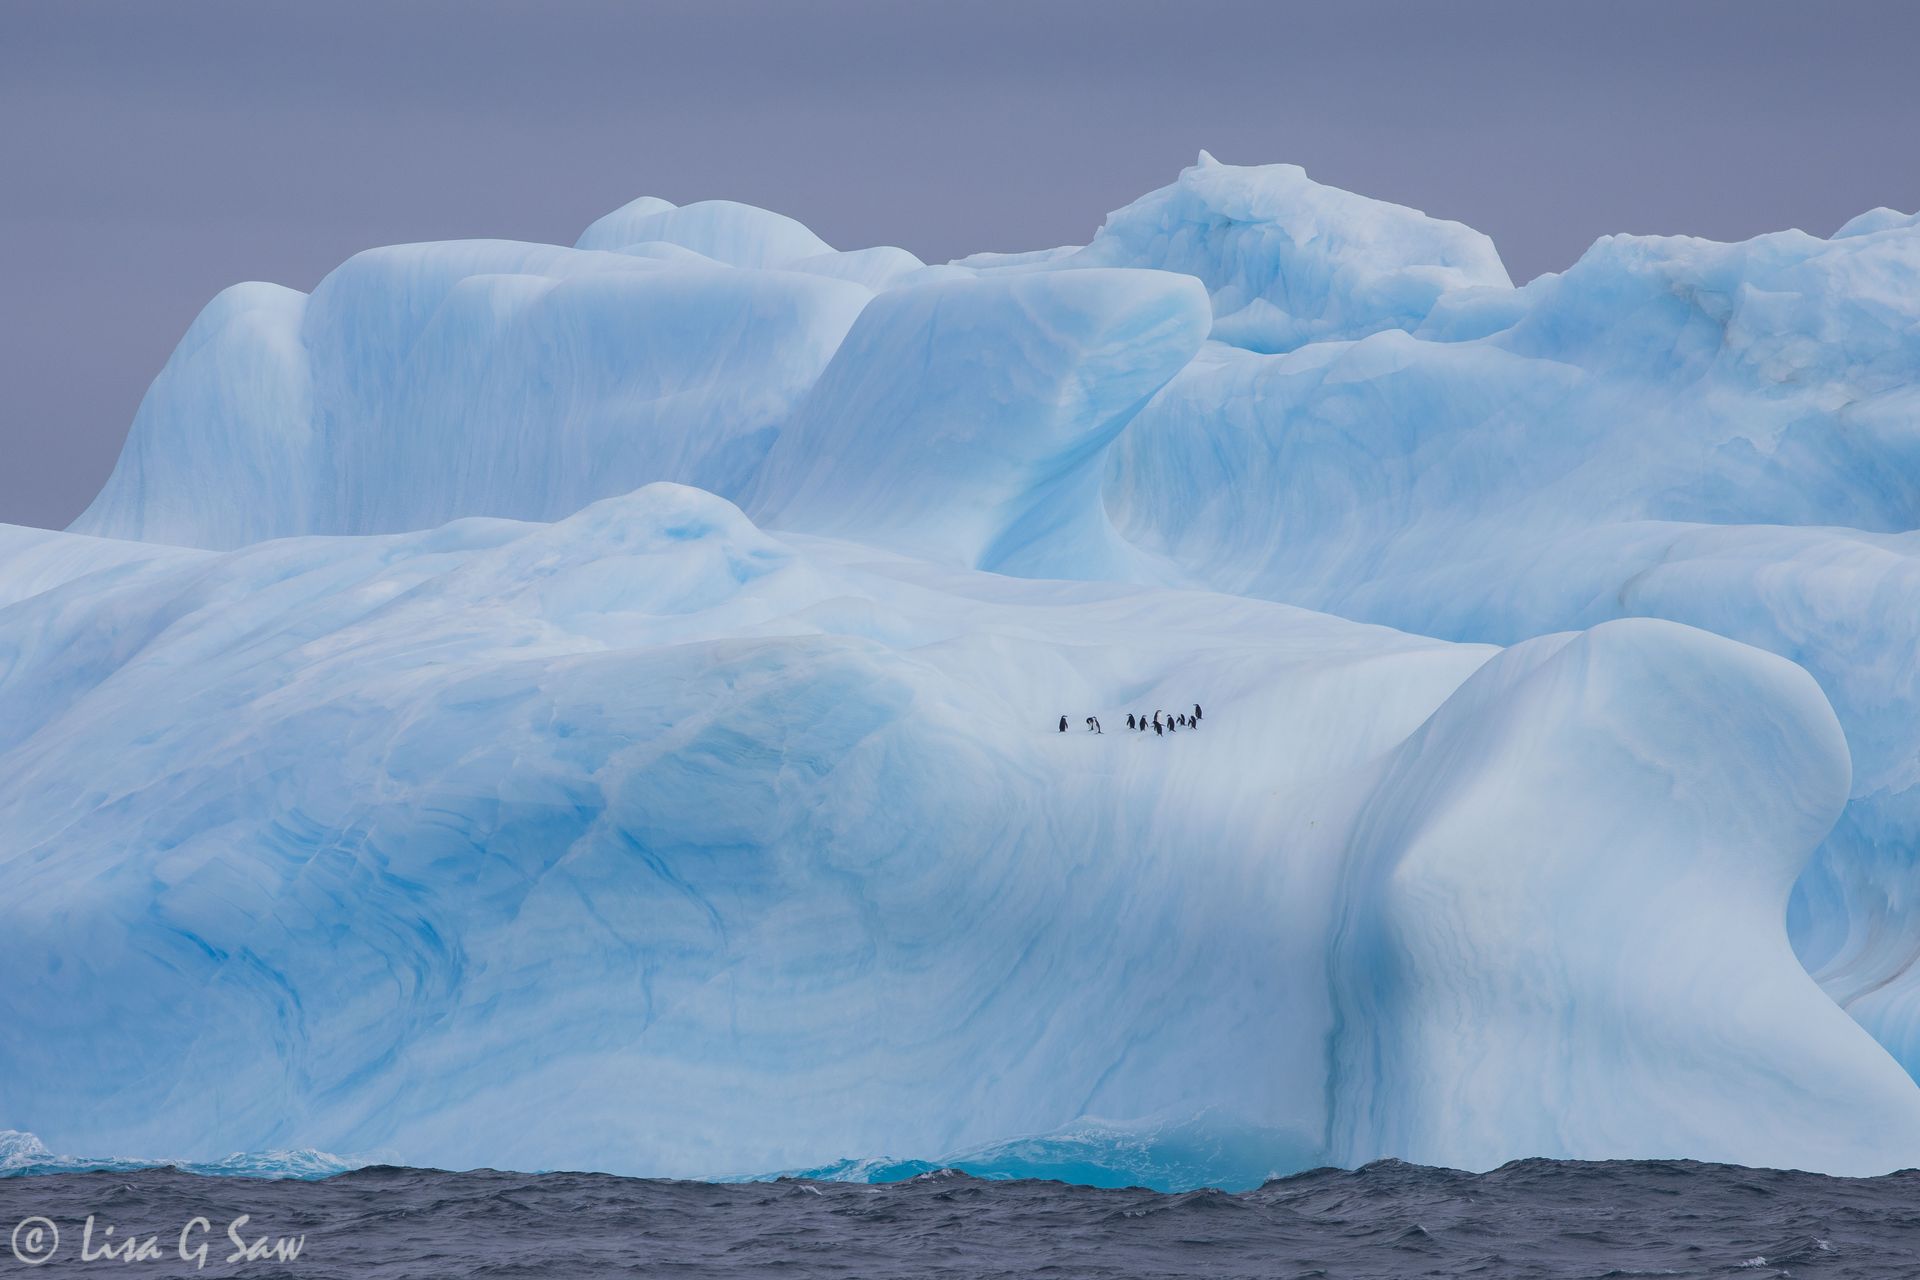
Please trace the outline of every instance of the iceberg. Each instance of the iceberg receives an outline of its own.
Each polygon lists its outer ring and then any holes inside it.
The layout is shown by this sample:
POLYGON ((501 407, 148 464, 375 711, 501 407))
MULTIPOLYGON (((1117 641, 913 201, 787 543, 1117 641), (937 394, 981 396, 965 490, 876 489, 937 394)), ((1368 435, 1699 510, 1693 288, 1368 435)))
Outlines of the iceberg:
POLYGON ((214 1166, 240 1152, 381 1151, 412 1164, 882 1178, 938 1166, 1184 1189, 1388 1157, 1481 1169, 1515 1157, 1686 1157, 1867 1175, 1920 1163, 1920 683, 1920 222, 1876 209, 1827 239, 1786 231, 1744 243, 1609 236, 1566 271, 1514 287, 1489 240, 1467 227, 1315 184, 1294 166, 1224 166, 1209 158, 1112 216, 1085 245, 928 265, 892 246, 837 251, 792 218, 730 202, 633 201, 565 247, 481 240, 368 250, 312 291, 239 284, 209 303, 146 396, 112 478, 71 531, 0 529, 0 972, 0 1123, 63 1151, 161 1152, 214 1166), (1165 737, 1126 720, 1199 705, 1204 718, 1165 737))

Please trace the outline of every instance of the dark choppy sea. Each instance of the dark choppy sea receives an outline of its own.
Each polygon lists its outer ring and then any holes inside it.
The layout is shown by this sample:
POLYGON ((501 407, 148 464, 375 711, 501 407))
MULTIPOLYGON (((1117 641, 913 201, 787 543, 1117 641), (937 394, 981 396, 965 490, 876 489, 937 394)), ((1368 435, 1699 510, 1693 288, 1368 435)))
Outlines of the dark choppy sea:
POLYGON ((889 1185, 796 1181, 737 1184, 656 1181, 581 1174, 452 1173, 376 1166, 312 1182, 204 1176, 166 1169, 0 1179, 0 1227, 14 1235, 0 1250, 0 1276, 107 1275, 339 1278, 564 1277, 1394 1277, 1820 1276, 1890 1278, 1920 1275, 1920 1172, 1862 1180, 1684 1162, 1558 1162, 1535 1159, 1479 1175, 1386 1162, 1353 1171, 1312 1171, 1244 1193, 1101 1190, 1040 1181, 988 1181, 945 1171, 889 1185), (257 1255, 237 1262, 229 1225, 246 1216, 236 1233, 257 1255), (29 1269, 21 1249, 53 1250, 50 1260, 29 1269), (304 1238, 295 1257, 273 1254, 282 1238, 304 1238))

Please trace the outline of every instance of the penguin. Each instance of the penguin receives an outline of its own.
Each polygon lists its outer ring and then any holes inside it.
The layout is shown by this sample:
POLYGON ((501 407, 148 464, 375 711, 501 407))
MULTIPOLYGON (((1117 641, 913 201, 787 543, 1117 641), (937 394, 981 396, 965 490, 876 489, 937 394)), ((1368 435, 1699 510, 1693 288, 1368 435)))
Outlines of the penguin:
POLYGON ((1102 732, 1098 721, 1096 717, 1090 716, 1086 719, 1088 730, 1097 734, 1102 732))
POLYGON ((1192 715, 1193 719, 1196 723, 1203 718, 1201 706, 1196 702, 1192 715))
POLYGON ((1153 725, 1153 729, 1157 737, 1163 734, 1163 726, 1156 716, 1153 725))
POLYGON ((1068 728, 1068 724, 1066 715, 1062 714, 1059 719, 1058 726, 1058 732, 1065 734, 1068 728))
POLYGON ((1167 728, 1169 733, 1175 732, 1176 728, 1174 720, 1170 715, 1167 721, 1167 728))
POLYGON ((1127 716, 1127 728, 1131 730, 1135 728, 1135 718, 1133 714, 1129 713, 1127 716))

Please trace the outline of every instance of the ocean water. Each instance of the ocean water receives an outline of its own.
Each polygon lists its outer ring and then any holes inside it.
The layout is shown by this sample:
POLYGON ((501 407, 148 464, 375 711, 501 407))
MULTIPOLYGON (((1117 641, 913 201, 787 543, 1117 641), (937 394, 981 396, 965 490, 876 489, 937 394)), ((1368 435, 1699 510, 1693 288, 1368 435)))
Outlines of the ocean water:
POLYGON ((1864 1180, 1678 1161, 1579 1162, 1525 1160, 1481 1175, 1395 1163, 1303 1173, 1242 1194, 1098 1189, 1041 1181, 989 1181, 946 1170, 887 1185, 801 1180, 736 1184, 664 1181, 569 1173, 450 1172, 375 1166, 312 1181, 208 1176, 168 1168, 0 1178, 0 1227, 13 1234, 0 1254, 0 1275, 232 1275, 328 1278, 567 1277, 1266 1277, 1498 1277, 1768 1276, 1889 1277, 1920 1275, 1920 1171, 1864 1180))

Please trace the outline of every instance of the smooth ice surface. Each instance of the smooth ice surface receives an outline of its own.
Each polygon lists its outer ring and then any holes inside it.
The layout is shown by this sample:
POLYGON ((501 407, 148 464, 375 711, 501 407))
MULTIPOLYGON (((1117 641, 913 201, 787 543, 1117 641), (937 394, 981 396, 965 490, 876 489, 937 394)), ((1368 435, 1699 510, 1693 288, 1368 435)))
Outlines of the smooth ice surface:
POLYGON ((1863 1174, 1920 1163, 1920 531, 1920 221, 1875 209, 1826 238, 1789 230, 1740 244, 1620 235, 1517 290, 1484 235, 1311 181, 1294 166, 1232 167, 1204 157, 1172 184, 1112 214, 1086 245, 928 265, 893 247, 837 252, 790 218, 728 202, 636 201, 590 226, 575 248, 483 241, 371 249, 303 294, 243 284, 213 300, 148 393, 114 477, 71 534, 0 528, 0 965, 0 1122, 76 1151, 386 1150, 406 1161, 705 1175, 804 1170, 870 1178, 947 1162, 982 1172, 1186 1186, 1384 1156, 1482 1168, 1516 1156, 1685 1156, 1863 1174), (1127 712, 1206 707, 1199 732, 1128 734, 1127 712), (121 1036, 161 1009, 185 1034, 121 1036))
POLYGON ((784 527, 816 533, 856 532, 865 540, 931 560, 1039 576, 1056 566, 1082 577, 1134 577, 1131 551, 1114 535, 1098 504, 1106 448, 1149 398, 1191 359, 1207 333, 1207 299, 1190 278, 1161 272, 1101 270, 1001 278, 946 278, 888 292, 869 305, 770 453, 745 504, 757 517, 784 527))
MULTIPOLYGON (((810 388, 871 294, 855 269, 838 278, 816 259, 794 272, 735 268, 689 252, 598 252, 494 241, 397 246, 359 254, 327 277, 310 298, 270 285, 236 285, 208 307, 147 394, 115 474, 74 529, 109 536, 222 548, 295 534, 384 532, 427 527, 467 514, 551 520, 652 480, 671 478, 732 497, 745 488, 794 403, 810 388)), ((654 228, 748 260, 739 226, 724 246, 681 225, 654 228)), ((824 244, 790 245, 815 254, 824 244)))

